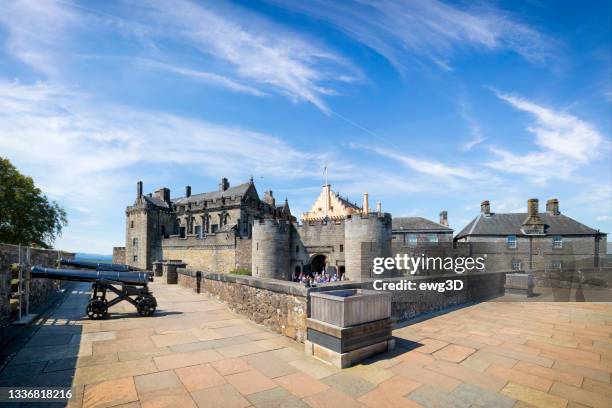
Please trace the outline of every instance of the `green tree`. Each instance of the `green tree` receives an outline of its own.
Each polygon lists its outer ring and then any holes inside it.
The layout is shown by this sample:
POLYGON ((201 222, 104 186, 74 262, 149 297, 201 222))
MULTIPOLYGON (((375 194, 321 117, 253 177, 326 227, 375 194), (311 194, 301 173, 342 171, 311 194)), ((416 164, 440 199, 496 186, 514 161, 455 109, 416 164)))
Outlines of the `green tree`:
POLYGON ((18 244, 50 248, 55 239, 61 234, 63 227, 67 225, 66 211, 55 202, 49 201, 39 188, 35 186, 32 178, 23 175, 6 159, 0 157, 0 242, 12 244, 18 244))

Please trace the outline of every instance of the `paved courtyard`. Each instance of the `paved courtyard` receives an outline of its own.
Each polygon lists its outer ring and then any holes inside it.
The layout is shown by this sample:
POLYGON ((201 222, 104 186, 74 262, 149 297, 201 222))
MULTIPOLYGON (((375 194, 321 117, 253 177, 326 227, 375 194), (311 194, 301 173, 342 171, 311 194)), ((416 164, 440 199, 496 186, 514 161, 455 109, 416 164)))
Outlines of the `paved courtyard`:
POLYGON ((0 375, 0 385, 71 386, 74 391, 71 407, 298 407, 544 407, 612 407, 612 303, 539 303, 487 302, 457 310, 395 330, 396 350, 349 369, 339 370, 304 355, 302 345, 262 328, 231 312, 216 299, 175 286, 153 284, 152 288, 160 305, 159 313, 151 318, 138 317, 130 304, 116 305, 114 318, 103 321, 91 321, 82 317, 90 285, 78 284, 75 290, 0 375))

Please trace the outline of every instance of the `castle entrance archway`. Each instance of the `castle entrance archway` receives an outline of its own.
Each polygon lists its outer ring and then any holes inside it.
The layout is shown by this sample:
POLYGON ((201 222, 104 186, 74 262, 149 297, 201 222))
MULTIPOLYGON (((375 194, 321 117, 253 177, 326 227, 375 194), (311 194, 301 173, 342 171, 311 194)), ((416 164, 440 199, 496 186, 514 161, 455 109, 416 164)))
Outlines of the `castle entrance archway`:
POLYGON ((321 273, 324 269, 326 265, 326 256, 319 254, 313 257, 311 261, 311 271, 313 275, 317 273, 321 273))

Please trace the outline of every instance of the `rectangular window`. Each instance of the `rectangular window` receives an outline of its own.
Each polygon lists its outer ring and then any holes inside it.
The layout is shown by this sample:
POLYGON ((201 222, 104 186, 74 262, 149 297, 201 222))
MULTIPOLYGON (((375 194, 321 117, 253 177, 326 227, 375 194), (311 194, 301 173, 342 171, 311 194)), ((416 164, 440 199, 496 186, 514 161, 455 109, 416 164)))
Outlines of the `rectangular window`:
POLYGON ((134 221, 132 221, 134 220, 130 221, 130 228, 134 228, 134 221))
POLYGON ((429 243, 437 243, 438 241, 438 235, 436 234, 429 234, 427 238, 429 243))
POLYGON ((553 248, 557 248, 558 249, 563 247, 563 243, 562 236, 561 236, 558 235, 553 237, 553 248))
POLYGON ((344 248, 343 244, 340 244, 339 247, 339 251, 342 252, 343 252, 344 248))
POLYGON ((138 238, 133 238, 132 243, 133 246, 136 247, 138 246, 138 238))
POLYGON ((517 247, 517 239, 515 235, 511 235, 507 236, 507 248, 512 249, 516 249, 517 247))
POLYGON ((511 263, 511 269, 514 270, 520 270, 521 268, 521 261, 519 260, 514 259, 511 263))
POLYGON ((195 228, 195 234, 200 238, 202 238, 202 226, 200 225, 196 225, 195 228))
POLYGON ((135 255, 133 257, 133 262, 137 262, 138 261, 138 257, 139 256, 135 255))
POLYGON ((553 260, 552 262, 551 260, 551 268, 554 269, 561 269, 562 267, 562 261, 557 261, 553 260))
POLYGON ((416 246, 417 244, 417 236, 414 234, 408 234, 407 236, 408 244, 411 246, 416 246))
POLYGON ((299 253, 299 245, 296 245, 295 248, 295 252, 298 253, 299 253))
POLYGON ((211 227, 211 233, 215 233, 217 232, 219 227, 218 224, 212 224, 211 227))

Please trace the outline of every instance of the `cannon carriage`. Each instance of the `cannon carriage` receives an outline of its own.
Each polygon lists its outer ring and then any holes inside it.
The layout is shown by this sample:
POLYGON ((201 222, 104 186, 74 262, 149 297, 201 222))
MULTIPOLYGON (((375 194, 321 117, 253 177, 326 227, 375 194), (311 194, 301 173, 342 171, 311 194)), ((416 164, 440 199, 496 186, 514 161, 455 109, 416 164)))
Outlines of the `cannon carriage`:
POLYGON ((87 282, 92 282, 92 296, 86 308, 87 316, 91 319, 102 319, 108 317, 108 309, 122 301, 126 301, 134 305, 140 316, 152 316, 157 307, 157 301, 148 288, 148 283, 153 280, 151 272, 143 271, 138 272, 113 270, 98 270, 58 269, 33 266, 31 270, 31 277, 70 281, 87 282), (108 290, 117 296, 111 300, 107 299, 108 290))

